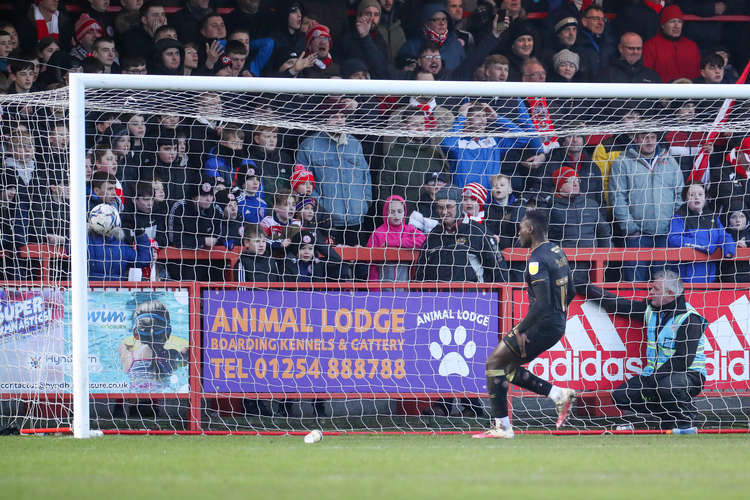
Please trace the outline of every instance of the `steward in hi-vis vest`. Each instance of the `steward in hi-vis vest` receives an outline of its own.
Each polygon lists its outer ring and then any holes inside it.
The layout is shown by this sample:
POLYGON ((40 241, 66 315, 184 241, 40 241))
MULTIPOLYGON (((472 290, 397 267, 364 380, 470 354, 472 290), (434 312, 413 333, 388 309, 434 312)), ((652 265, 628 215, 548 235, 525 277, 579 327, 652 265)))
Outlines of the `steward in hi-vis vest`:
POLYGON ((612 396, 615 405, 621 410, 635 412, 639 417, 636 423, 649 425, 655 424, 662 429, 674 429, 676 433, 697 433, 693 423, 698 414, 692 400, 702 391, 706 378, 704 349, 706 345, 705 331, 708 323, 693 306, 686 302, 683 292, 683 284, 677 273, 665 270, 649 283, 649 296, 643 300, 626 300, 591 284, 576 284, 576 291, 599 304, 610 313, 620 314, 645 323, 647 343, 645 365, 640 375, 627 380, 613 391, 612 396))

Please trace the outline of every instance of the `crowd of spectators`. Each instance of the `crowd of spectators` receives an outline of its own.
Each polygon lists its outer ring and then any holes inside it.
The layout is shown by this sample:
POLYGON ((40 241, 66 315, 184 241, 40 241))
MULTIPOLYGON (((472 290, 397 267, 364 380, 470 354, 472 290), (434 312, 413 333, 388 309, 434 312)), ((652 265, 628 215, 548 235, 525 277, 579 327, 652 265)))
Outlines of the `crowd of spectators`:
MULTIPOLYGON (((173 262, 161 269, 144 257, 144 246, 190 249, 234 248, 243 250, 234 278, 248 281, 365 279, 493 282, 518 279, 518 270, 504 261, 500 250, 518 245, 516 227, 527 209, 545 210, 550 220, 550 238, 565 247, 690 247, 709 253, 722 247, 725 263, 676 265, 685 281, 750 281, 747 263, 731 260, 748 236, 750 137, 726 133, 710 144, 703 132, 672 131, 556 136, 555 125, 562 115, 569 126, 571 111, 544 98, 486 99, 386 96, 303 97, 276 96, 292 114, 303 108, 316 114, 324 130, 308 131, 232 124, 218 120, 227 96, 207 91, 195 97, 196 120, 175 115, 101 112, 88 116, 86 169, 90 208, 102 203, 114 206, 121 216, 120 230, 103 235, 90 230, 90 255, 103 261, 133 254, 129 265, 99 265, 92 275, 100 279, 127 279, 133 268, 167 279, 224 279, 225 273, 210 263, 173 262), (395 265, 350 267, 331 249, 335 245, 397 247, 423 250, 414 270, 395 265), (347 124, 411 132, 395 136, 346 133, 347 124), (699 153, 708 158, 708 166, 697 179, 692 167, 699 153)), ((682 83, 734 83, 749 56, 746 23, 684 21, 685 14, 704 16, 749 13, 744 1, 444 0, 236 1, 188 0, 184 5, 158 0, 122 0, 118 10, 103 0, 65 7, 56 0, 18 3, 0 24, 0 88, 10 95, 66 87, 69 72, 256 77, 553 82, 682 83), (545 17, 528 19, 531 11, 544 11, 545 17)), ((64 111, 40 111, 16 102, 5 107, 0 196, 2 249, 15 250, 29 243, 67 245, 67 129, 64 111)), ((719 108, 685 99, 648 104, 677 123, 690 124, 697 112, 714 116, 719 108)), ((655 109, 627 101, 618 103, 606 119, 633 125, 655 109)), ((14 252, 5 252, 2 271, 7 280, 28 277, 14 252)), ((622 269, 623 280, 646 280, 654 264, 630 263, 622 269)), ((572 114, 586 128, 586 112, 572 114)), ((587 263, 576 263, 576 272, 588 272, 587 263)))

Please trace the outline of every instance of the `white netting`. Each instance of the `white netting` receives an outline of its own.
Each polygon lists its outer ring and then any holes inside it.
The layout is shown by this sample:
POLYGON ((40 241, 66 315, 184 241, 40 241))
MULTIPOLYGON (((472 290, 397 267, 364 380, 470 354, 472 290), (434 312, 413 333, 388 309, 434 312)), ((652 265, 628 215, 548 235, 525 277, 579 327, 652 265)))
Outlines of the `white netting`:
MULTIPOLYGON (((320 427, 341 430, 450 430, 483 428, 492 410, 486 399, 485 362, 502 334, 525 317, 528 301, 523 281, 529 252, 519 248, 518 225, 527 208, 541 208, 550 220, 549 236, 566 250, 577 282, 594 281, 627 297, 645 298, 647 278, 668 265, 689 281, 686 298, 706 320, 705 355, 706 381, 689 377, 697 409, 653 406, 655 394, 644 392, 652 405, 633 418, 621 414, 610 392, 647 367, 646 333, 637 316, 610 315, 580 294, 570 305, 565 338, 529 365, 529 370, 556 385, 582 391, 567 426, 580 430, 610 428, 617 425, 672 425, 675 413, 689 413, 697 425, 728 427, 747 425, 749 302, 749 271, 742 219, 748 200, 744 133, 749 129, 748 100, 737 100, 718 128, 715 123, 724 99, 448 97, 407 97, 395 95, 270 93, 86 89, 87 189, 91 213, 89 231, 89 370, 93 428, 189 430, 272 430, 320 427), (683 187, 694 177, 705 185, 685 190, 686 200, 700 200, 683 206, 683 187), (696 158, 703 149, 707 160, 705 172, 696 158), (710 262, 700 256, 721 249, 710 262)), ((0 389, 2 423, 37 428, 65 426, 71 421, 71 341, 68 281, 68 95, 66 90, 3 97, 3 275, 0 389)), ((554 429, 554 402, 516 389, 509 393, 515 427, 554 429)))

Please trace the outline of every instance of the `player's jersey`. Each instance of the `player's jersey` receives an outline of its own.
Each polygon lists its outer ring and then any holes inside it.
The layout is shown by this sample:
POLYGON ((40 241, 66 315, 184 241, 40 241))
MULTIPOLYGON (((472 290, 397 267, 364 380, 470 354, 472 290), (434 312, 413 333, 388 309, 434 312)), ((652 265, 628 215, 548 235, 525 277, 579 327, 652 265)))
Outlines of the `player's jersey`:
POLYGON ((530 303, 533 303, 536 299, 532 285, 536 286, 541 281, 545 282, 550 289, 551 304, 547 318, 551 320, 562 319, 563 325, 567 315, 567 307, 575 295, 570 268, 565 254, 556 243, 546 242, 537 247, 530 255, 524 277, 527 287, 527 291, 530 303))

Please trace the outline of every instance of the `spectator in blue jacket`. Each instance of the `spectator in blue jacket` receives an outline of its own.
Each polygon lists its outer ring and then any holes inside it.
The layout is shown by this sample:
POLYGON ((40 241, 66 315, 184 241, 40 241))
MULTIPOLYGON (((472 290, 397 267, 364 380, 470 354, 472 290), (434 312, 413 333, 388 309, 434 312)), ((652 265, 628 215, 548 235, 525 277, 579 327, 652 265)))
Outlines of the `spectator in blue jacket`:
POLYGON ((500 172, 501 162, 507 150, 513 147, 527 146, 541 154, 543 146, 537 137, 509 137, 503 138, 482 136, 491 124, 507 132, 514 133, 536 131, 522 100, 518 100, 518 117, 525 122, 519 125, 501 116, 488 104, 483 102, 467 102, 459 108, 457 117, 451 130, 453 132, 463 131, 464 135, 460 137, 448 136, 442 142, 442 146, 448 157, 455 186, 460 187, 472 182, 477 182, 491 190, 490 178, 500 172))
POLYGON ((325 130, 315 133, 301 142, 296 161, 312 171, 316 182, 313 195, 324 212, 331 213, 332 230, 331 235, 337 243, 352 245, 364 244, 370 235, 361 234, 361 227, 369 210, 372 199, 372 183, 369 165, 366 160, 360 142, 352 136, 341 131, 346 125, 349 103, 344 100, 329 97, 322 102, 318 109, 327 114, 325 130))
MULTIPOLYGON (((683 199, 685 203, 674 215, 671 221, 668 242, 670 247, 689 247, 710 255, 720 247, 724 258, 733 258, 736 252, 736 243, 728 233, 716 215, 706 209, 706 196, 705 187, 699 183, 692 183, 683 190, 683 199)), ((681 279, 686 282, 703 283, 716 281, 717 265, 714 261, 699 261, 695 262, 680 263, 678 266, 681 279)))
POLYGON ((248 159, 244 161, 243 169, 240 173, 237 183, 242 190, 237 197, 240 219, 248 223, 259 223, 266 215, 267 207, 267 203, 264 199, 264 187, 261 178, 261 171, 254 161, 248 159))
POLYGON ((124 233, 118 225, 105 234, 100 234, 90 227, 88 233, 88 269, 89 279, 95 281, 127 281, 130 268, 149 266, 152 262, 152 255, 149 237, 144 231, 135 237, 135 249, 123 241, 124 233))
POLYGON ((231 187, 235 185, 235 177, 240 169, 243 158, 244 144, 245 135, 241 129, 227 126, 222 129, 219 143, 208 152, 204 165, 205 173, 210 177, 223 179, 222 183, 227 187, 231 187))
POLYGON ((449 12, 439 3, 425 4, 422 10, 423 27, 420 36, 409 38, 399 51, 399 57, 406 59, 416 59, 422 46, 428 42, 436 43, 440 48, 440 55, 447 70, 451 71, 458 67, 466 56, 463 46, 459 40, 453 27, 449 12))

